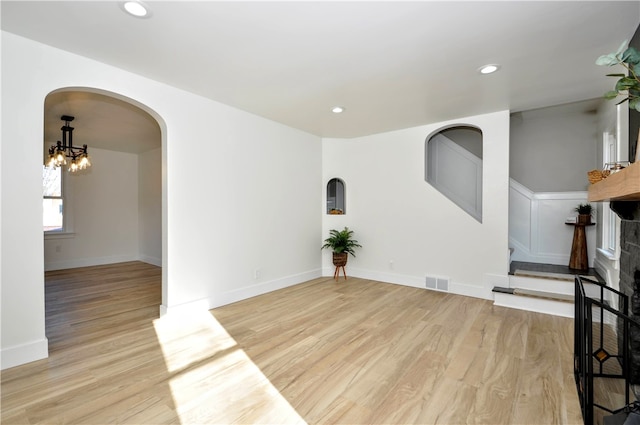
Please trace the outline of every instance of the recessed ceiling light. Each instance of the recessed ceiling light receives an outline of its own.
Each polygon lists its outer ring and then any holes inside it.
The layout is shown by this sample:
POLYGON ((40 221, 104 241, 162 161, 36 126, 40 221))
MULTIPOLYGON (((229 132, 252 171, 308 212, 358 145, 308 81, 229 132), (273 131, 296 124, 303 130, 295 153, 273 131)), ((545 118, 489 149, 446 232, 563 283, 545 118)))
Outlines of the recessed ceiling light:
POLYGON ((148 7, 143 3, 139 1, 127 1, 122 4, 123 9, 128 13, 133 16, 141 18, 147 17, 151 16, 148 7))
POLYGON ((482 74, 490 74, 496 72, 500 67, 499 65, 495 64, 489 64, 481 67, 477 70, 482 74))
POLYGON ((340 114, 340 113, 344 112, 345 108, 340 106, 336 106, 332 108, 331 111, 336 114, 340 114))

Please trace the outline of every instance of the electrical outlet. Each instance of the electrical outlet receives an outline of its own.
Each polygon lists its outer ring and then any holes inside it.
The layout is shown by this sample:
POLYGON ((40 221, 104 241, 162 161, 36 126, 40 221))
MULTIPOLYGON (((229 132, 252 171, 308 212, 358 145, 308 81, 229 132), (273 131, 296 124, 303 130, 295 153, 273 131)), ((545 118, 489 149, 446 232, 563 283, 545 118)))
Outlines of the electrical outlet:
POLYGON ((259 279, 261 276, 261 269, 255 269, 254 272, 254 279, 259 279))
POLYGON ((394 260, 389 260, 389 269, 392 269, 393 271, 394 267, 394 260))

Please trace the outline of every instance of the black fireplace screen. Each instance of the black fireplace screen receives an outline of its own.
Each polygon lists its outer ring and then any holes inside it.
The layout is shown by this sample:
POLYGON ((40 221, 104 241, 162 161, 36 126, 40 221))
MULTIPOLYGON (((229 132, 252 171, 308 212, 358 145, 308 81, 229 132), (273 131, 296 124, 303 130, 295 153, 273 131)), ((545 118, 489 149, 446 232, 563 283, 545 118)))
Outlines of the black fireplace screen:
POLYGON ((575 280, 574 374, 585 425, 591 425, 605 416, 621 412, 631 403, 631 385, 639 383, 632 378, 640 373, 639 365, 633 365, 631 356, 632 348, 631 336, 640 336, 640 323, 628 315, 629 300, 626 295, 594 280, 577 276, 575 280))

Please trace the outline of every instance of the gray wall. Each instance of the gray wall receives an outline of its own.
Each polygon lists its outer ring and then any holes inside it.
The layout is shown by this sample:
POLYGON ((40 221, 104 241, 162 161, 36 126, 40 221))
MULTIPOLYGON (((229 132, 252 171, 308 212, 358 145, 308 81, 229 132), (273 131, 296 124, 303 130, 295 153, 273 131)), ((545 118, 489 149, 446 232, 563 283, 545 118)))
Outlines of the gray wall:
POLYGON ((483 154, 483 147, 482 132, 476 128, 461 126, 445 129, 441 133, 451 140, 482 160, 483 154))
POLYGON ((588 186, 587 172, 595 168, 601 168, 602 164, 597 164, 597 106, 605 100, 599 99, 515 113, 511 114, 510 127, 510 177, 535 192, 585 191, 588 186))

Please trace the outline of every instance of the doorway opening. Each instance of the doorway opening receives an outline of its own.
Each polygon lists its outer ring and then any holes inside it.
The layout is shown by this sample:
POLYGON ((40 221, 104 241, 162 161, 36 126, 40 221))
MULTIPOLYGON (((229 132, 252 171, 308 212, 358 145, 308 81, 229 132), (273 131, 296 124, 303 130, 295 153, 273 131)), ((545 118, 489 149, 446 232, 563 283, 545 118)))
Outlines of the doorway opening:
POLYGON ((68 173, 65 167, 61 168, 61 195, 58 201, 62 225, 53 231, 44 231, 44 258, 45 272, 139 261, 161 268, 161 302, 165 301, 166 288, 165 245, 166 226, 164 209, 166 204, 166 166, 164 134, 164 124, 154 111, 135 101, 111 92, 89 88, 67 87, 49 93, 44 102, 43 165, 49 149, 60 138, 60 116, 74 116, 74 145, 87 145, 92 166, 80 173, 68 173))

